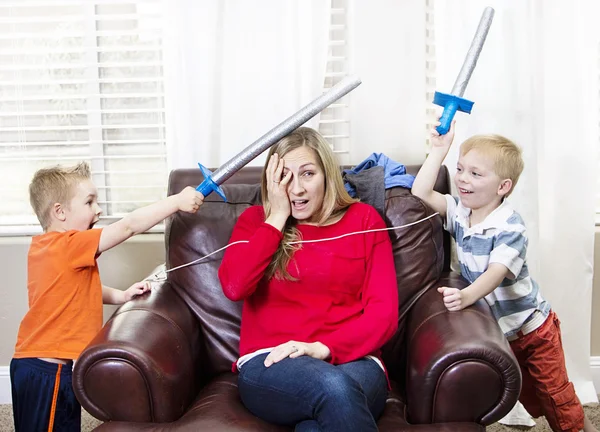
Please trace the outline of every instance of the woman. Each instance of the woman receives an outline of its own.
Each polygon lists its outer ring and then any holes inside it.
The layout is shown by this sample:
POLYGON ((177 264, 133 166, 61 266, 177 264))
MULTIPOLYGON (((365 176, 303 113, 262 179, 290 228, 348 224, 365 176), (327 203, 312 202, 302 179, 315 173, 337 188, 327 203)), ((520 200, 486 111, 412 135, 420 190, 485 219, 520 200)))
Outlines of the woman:
POLYGON ((378 356, 383 345, 397 330, 398 301, 395 271, 390 239, 386 231, 364 233, 319 242, 351 232, 385 228, 385 223, 374 208, 351 198, 345 190, 339 168, 329 145, 320 134, 310 128, 299 128, 271 148, 262 177, 262 206, 249 207, 240 217, 233 231, 231 242, 246 240, 250 242, 227 248, 218 274, 225 294, 232 301, 244 300, 240 338, 240 358, 234 366, 239 372, 238 384, 242 401, 253 414, 269 422, 296 426, 296 431, 377 431, 376 420, 382 413, 388 390, 385 368, 378 356))

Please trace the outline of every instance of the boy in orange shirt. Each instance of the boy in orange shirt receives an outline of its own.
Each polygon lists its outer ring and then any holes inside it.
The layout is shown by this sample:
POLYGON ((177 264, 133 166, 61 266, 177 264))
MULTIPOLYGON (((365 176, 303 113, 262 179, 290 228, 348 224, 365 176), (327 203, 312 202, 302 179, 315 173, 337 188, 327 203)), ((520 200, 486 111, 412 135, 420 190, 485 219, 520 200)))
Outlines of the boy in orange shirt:
POLYGON ((33 237, 28 256, 28 289, 29 309, 20 325, 15 351, 10 367, 14 421, 16 431, 80 431, 81 408, 75 397, 71 382, 73 361, 102 327, 102 304, 121 304, 149 290, 148 283, 139 282, 124 291, 101 285, 96 259, 103 252, 121 243, 132 236, 145 231, 179 210, 195 214, 205 197, 190 186, 178 194, 134 211, 120 220, 101 229, 92 229, 102 211, 97 202, 97 190, 92 181, 89 167, 85 162, 71 168, 53 167, 37 171, 29 187, 31 204, 44 231, 41 235, 33 237))

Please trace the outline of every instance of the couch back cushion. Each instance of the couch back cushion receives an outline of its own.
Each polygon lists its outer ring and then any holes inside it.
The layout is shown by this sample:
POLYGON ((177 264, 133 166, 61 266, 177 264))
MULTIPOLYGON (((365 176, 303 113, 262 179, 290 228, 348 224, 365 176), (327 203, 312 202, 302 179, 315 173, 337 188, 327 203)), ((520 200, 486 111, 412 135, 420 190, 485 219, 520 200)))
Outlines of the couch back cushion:
MULTIPOLYGON (((218 278, 218 270, 223 254, 222 250, 194 264, 170 272, 168 276, 174 290, 185 300, 199 320, 203 335, 203 347, 201 364, 202 374, 207 378, 215 374, 230 370, 238 354, 242 302, 232 302, 224 296, 218 278)), ((224 202, 214 193, 207 197, 204 204, 196 214, 178 213, 167 219, 165 240, 167 255, 167 267, 171 269, 199 259, 227 245, 238 216, 249 206, 260 204, 260 167, 249 167, 239 171, 222 186, 228 200, 224 202)), ((404 319, 412 304, 427 290, 435 287, 444 265, 444 252, 441 217, 437 216, 422 223, 389 232, 393 246, 400 302, 400 328, 384 349, 384 358, 393 377, 401 368, 404 327, 404 319)), ((406 189, 397 187, 386 191, 385 210, 384 218, 388 226, 399 226, 419 220, 431 214, 431 210, 406 189)), ((181 169, 172 172, 169 181, 169 195, 177 193, 186 186, 197 186, 203 180, 199 170, 181 169)), ((436 188, 444 194, 448 191, 447 173, 444 169, 440 174, 436 188)), ((409 166, 407 171, 415 173, 419 166, 409 166)))

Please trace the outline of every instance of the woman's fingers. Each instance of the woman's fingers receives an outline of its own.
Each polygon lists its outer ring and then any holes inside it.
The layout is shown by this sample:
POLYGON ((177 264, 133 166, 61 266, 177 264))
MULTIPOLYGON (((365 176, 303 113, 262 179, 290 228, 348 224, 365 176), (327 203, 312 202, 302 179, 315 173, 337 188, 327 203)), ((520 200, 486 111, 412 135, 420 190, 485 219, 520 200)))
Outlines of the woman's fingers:
POLYGON ((274 171, 276 167, 276 162, 275 162, 277 155, 278 154, 274 154, 270 156, 269 162, 267 166, 266 173, 266 177, 268 184, 269 182, 270 185, 274 178, 274 171))
POLYGON ((296 358, 307 354, 306 350, 304 345, 293 345, 291 354, 288 356, 291 358, 296 358))
POLYGON ((265 359, 264 363, 266 367, 268 367, 273 364, 278 362, 289 355, 289 351, 287 354, 283 351, 277 348, 271 352, 265 359))
POLYGON ((287 186, 290 181, 292 177, 291 171, 288 171, 285 175, 281 180, 279 186, 283 187, 287 187, 287 186))
POLYGON ((266 367, 268 367, 274 363, 275 363, 279 361, 284 357, 281 357, 283 352, 283 346, 281 345, 279 346, 274 348, 268 355, 265 359, 264 363, 266 367))
POLYGON ((291 176, 289 170, 284 177, 283 172, 285 162, 283 158, 280 158, 278 154, 274 153, 270 158, 268 165, 267 164, 266 178, 268 185, 268 189, 272 189, 280 185, 283 180, 287 178, 286 185, 289 181, 289 177, 291 176))
POLYGON ((305 349, 304 344, 299 343, 291 341, 274 348, 267 356, 264 361, 264 365, 268 367, 288 357, 293 358, 300 356, 305 354, 305 349))
POLYGON ((274 355, 274 351, 271 351, 267 356, 264 361, 265 368, 270 366, 274 363, 273 361, 274 355))
POLYGON ((284 161, 281 157, 280 159, 277 154, 275 154, 277 158, 277 163, 276 168, 274 172, 274 176, 272 180, 276 183, 280 183, 280 182, 282 178, 282 174, 284 166, 284 161))

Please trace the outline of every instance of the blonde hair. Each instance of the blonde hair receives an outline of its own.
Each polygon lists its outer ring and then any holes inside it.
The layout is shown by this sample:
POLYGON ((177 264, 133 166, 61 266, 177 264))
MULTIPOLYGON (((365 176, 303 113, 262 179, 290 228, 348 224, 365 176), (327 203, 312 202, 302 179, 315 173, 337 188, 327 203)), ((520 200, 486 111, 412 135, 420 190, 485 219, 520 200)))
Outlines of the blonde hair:
POLYGON ((75 194, 75 187, 80 181, 90 179, 91 173, 89 166, 86 162, 81 162, 75 166, 67 167, 55 166, 38 170, 34 175, 29 187, 30 203, 43 229, 47 230, 51 222, 51 212, 52 208, 55 203, 60 203, 68 207, 71 200, 75 194))
POLYGON ((509 196, 513 191, 524 168, 524 162, 522 156, 522 150, 512 141, 500 135, 475 135, 464 141, 460 147, 460 156, 463 156, 472 150, 476 150, 483 155, 492 159, 495 173, 503 180, 509 178, 512 182, 512 186, 509 192, 504 196, 509 196))
MULTIPOLYGON (((357 201, 351 197, 345 189, 339 165, 335 159, 333 152, 328 142, 316 131, 310 128, 301 127, 283 138, 270 149, 262 174, 261 187, 262 201, 266 218, 271 214, 271 207, 268 196, 266 172, 270 156, 276 152, 281 158, 292 151, 302 147, 307 147, 315 153, 318 164, 324 175, 324 195, 322 207, 315 216, 319 225, 324 225, 333 220, 346 210, 348 206, 357 201)), ((296 226, 296 222, 290 215, 283 230, 283 238, 266 272, 268 278, 273 277, 280 279, 295 280, 289 273, 287 269, 294 252, 300 246, 288 244, 300 240, 300 234, 296 226)))

